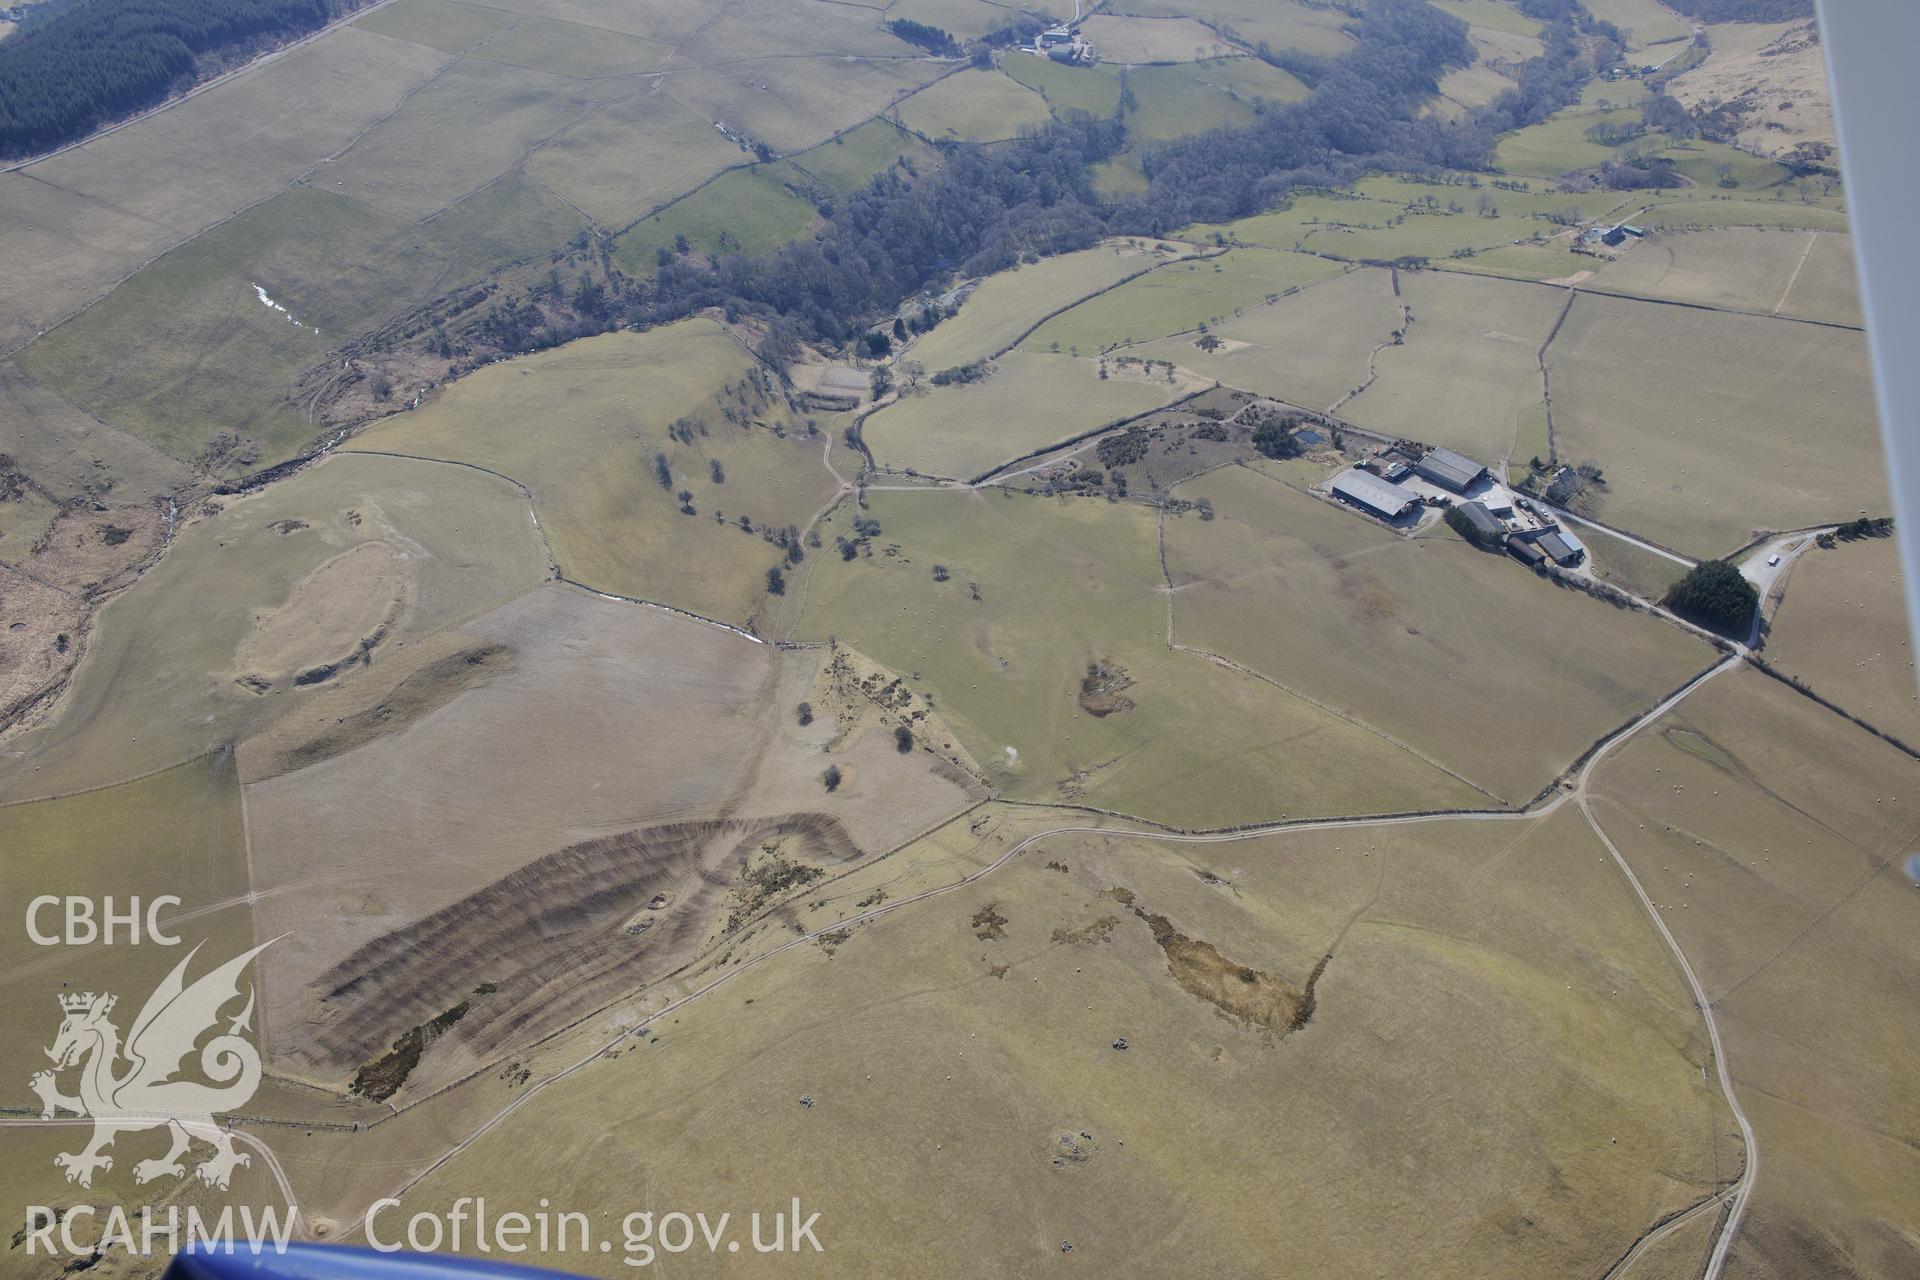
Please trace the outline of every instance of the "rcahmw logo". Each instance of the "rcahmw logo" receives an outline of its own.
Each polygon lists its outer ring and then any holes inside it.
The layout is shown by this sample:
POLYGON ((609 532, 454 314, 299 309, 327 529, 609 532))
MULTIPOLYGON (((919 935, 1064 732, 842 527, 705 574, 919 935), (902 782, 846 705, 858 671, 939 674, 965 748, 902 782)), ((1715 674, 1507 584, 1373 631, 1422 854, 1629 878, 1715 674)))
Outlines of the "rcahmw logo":
POLYGON ((250 1157, 234 1150, 233 1139, 213 1117, 215 1112, 232 1112, 253 1097, 262 1077, 258 1048, 241 1033, 250 1031, 256 996, 249 982, 241 1011, 223 1019, 223 1010, 241 997, 241 974, 271 941, 246 952, 187 984, 185 972, 200 948, 195 946, 148 998, 123 1037, 112 1017, 118 998, 108 993, 68 993, 58 996, 63 1019, 47 1055, 54 1067, 34 1074, 28 1084, 41 1100, 43 1120, 64 1112, 94 1120, 93 1138, 81 1151, 54 1156, 69 1181, 88 1188, 96 1172, 113 1168, 108 1149, 122 1133, 165 1127, 172 1145, 163 1156, 142 1160, 132 1167, 137 1184, 185 1174, 183 1158, 196 1140, 213 1146, 213 1155, 194 1167, 199 1180, 209 1186, 227 1190, 234 1168, 250 1164, 250 1157), (62 1092, 62 1075, 76 1072, 73 1094, 62 1092), (193 1058, 204 1082, 187 1077, 193 1058), (219 1031, 197 1049, 200 1041, 209 1031, 219 1031))

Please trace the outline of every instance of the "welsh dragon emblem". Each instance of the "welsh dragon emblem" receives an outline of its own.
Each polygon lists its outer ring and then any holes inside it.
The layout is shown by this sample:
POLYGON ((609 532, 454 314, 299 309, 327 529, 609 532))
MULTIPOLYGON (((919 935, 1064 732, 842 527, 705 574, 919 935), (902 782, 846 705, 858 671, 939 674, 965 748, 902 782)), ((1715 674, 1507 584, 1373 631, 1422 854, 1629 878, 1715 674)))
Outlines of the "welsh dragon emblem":
POLYGON ((63 994, 58 998, 64 1017, 53 1045, 46 1050, 54 1069, 36 1073, 28 1083, 41 1100, 43 1120, 63 1111, 94 1119, 93 1138, 82 1151, 54 1156, 69 1182, 90 1188, 95 1171, 112 1169, 113 1159, 107 1150, 121 1133, 165 1126, 173 1144, 164 1156, 134 1165, 136 1183, 185 1174, 182 1158, 196 1139, 214 1147, 214 1156, 196 1166, 195 1173, 207 1185, 226 1190, 234 1169, 250 1163, 250 1157, 234 1150, 232 1136, 213 1118, 215 1111, 232 1111, 250 1099, 261 1081, 259 1049, 240 1033, 249 1030, 256 998, 249 983, 245 1007, 219 1032, 222 1009, 240 997, 240 976, 269 941, 187 984, 184 975, 198 948, 181 961, 149 997, 123 1039, 110 1017, 118 998, 108 993, 63 994), (60 1074, 78 1068, 77 1097, 60 1092, 60 1074), (210 1083, 179 1077, 198 1047, 198 1070, 210 1083))

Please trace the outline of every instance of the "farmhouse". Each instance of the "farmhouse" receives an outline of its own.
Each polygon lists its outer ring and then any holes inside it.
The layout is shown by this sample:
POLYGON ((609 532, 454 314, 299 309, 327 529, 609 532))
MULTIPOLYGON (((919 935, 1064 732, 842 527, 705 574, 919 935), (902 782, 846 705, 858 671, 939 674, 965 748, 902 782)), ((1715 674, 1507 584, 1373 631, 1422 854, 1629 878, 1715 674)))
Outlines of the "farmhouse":
POLYGON ((1486 468, 1461 454, 1445 448, 1433 448, 1422 457, 1414 470, 1423 478, 1458 493, 1464 493, 1488 474, 1486 468))
POLYGON ((1343 500, 1384 519, 1395 520, 1420 503, 1419 498, 1409 490, 1354 468, 1342 474, 1332 482, 1331 492, 1343 500))
POLYGON ((1043 31, 1035 36, 1032 51, 1057 62, 1068 64, 1091 64, 1094 60, 1094 47, 1069 25, 1064 24, 1043 31))

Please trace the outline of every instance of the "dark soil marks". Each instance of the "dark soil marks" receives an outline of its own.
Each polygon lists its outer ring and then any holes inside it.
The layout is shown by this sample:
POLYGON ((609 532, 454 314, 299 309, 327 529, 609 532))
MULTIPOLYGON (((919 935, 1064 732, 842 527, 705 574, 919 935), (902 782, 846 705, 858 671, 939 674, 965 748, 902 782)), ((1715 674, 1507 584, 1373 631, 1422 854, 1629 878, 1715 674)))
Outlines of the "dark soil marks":
POLYGON ((1132 686, 1133 682, 1125 668, 1109 659, 1089 663, 1086 674, 1081 681, 1078 702, 1081 709, 1098 718, 1131 711, 1135 703, 1123 695, 1123 691, 1132 686))
POLYGON ((1127 907, 1148 926, 1167 962, 1168 972, 1183 991, 1216 1007, 1221 1013, 1243 1025, 1284 1036, 1307 1025, 1316 1010, 1316 985, 1333 957, 1328 952, 1315 965, 1303 987, 1295 987, 1285 979, 1235 961, 1221 953, 1213 944, 1180 932, 1167 917, 1142 909, 1129 889, 1112 888, 1105 895, 1127 907))
POLYGON ((396 1072, 403 1082, 436 1036, 427 1036, 409 1051, 407 1037, 466 999, 465 1012, 434 1034, 479 1056, 550 1033, 688 962, 737 891, 744 868, 770 842, 779 848, 778 862, 816 873, 791 877, 794 886, 818 876, 816 864, 842 864, 862 855, 837 819, 825 814, 800 813, 771 818, 662 824, 578 843, 533 861, 426 918, 372 940, 313 981, 312 1035, 287 1055, 320 1077, 347 1078, 398 1052, 414 1062, 391 1061, 372 1078, 382 1086, 396 1072), (466 1000, 477 981, 489 992, 484 1000, 466 1000))
POLYGON ((973 915, 970 924, 976 930, 975 937, 983 941, 998 940, 1005 937, 1005 927, 1009 922, 1008 918, 998 912, 998 902, 989 902, 973 915))
POLYGON ((287 773, 348 752, 387 733, 398 732, 448 703, 463 692, 507 670, 513 660, 513 649, 501 644, 482 644, 458 651, 424 665, 404 679, 378 704, 343 718, 325 732, 260 761, 254 781, 287 773))

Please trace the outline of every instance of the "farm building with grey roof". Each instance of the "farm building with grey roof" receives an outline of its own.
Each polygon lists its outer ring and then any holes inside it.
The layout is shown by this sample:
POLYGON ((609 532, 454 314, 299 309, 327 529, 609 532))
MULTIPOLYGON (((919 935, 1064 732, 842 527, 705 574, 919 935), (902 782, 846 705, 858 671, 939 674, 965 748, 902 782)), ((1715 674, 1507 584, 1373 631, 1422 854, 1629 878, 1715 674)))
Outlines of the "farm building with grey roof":
POLYGON ((1464 493, 1487 474, 1485 467, 1465 456, 1446 448, 1434 448, 1422 457, 1415 469, 1421 477, 1456 492, 1464 493))
POLYGON ((1388 520, 1397 519, 1409 509, 1419 504, 1420 498, 1412 491, 1355 468, 1335 478, 1330 487, 1334 495, 1349 503, 1388 520))

